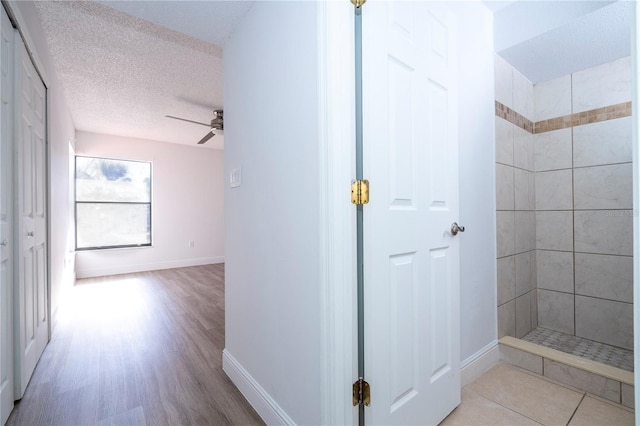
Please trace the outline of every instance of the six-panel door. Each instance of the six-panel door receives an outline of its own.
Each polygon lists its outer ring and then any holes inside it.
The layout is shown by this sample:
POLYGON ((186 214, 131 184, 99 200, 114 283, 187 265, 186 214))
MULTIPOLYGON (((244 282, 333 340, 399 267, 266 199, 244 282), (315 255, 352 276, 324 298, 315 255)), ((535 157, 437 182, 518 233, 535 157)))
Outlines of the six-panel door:
POLYGON ((459 356, 459 238, 451 234, 451 224, 458 220, 457 76, 455 21, 444 4, 430 2, 368 1, 363 8, 363 63, 364 177, 370 180, 370 202, 365 208, 365 376, 371 387, 371 405, 366 411, 366 424, 437 424, 460 403, 459 356))

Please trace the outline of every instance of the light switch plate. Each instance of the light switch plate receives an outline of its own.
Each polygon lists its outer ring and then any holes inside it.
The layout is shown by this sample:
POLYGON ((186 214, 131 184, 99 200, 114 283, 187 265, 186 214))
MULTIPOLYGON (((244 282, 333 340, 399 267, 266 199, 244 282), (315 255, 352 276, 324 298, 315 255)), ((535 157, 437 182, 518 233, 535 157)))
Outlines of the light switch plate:
POLYGON ((239 187, 241 184, 242 176, 241 172, 241 168, 236 168, 231 170, 230 175, 230 187, 232 188, 239 187))

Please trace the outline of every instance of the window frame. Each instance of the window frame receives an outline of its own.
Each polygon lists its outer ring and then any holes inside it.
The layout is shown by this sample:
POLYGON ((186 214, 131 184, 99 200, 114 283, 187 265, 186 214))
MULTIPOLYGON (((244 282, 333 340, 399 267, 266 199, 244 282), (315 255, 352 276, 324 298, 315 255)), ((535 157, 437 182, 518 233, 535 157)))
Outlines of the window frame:
POLYGON ((85 251, 104 250, 153 247, 153 165, 151 161, 123 159, 121 158, 103 157, 86 155, 74 155, 74 229, 75 251, 85 251), (149 202, 135 202, 89 201, 78 201, 77 196, 77 184, 78 180, 77 171, 77 164, 78 158, 87 158, 101 160, 116 161, 136 163, 144 163, 149 165, 149 202), (83 247, 78 247, 78 204, 99 204, 122 205, 149 205, 149 243, 139 244, 128 244, 101 246, 83 247))

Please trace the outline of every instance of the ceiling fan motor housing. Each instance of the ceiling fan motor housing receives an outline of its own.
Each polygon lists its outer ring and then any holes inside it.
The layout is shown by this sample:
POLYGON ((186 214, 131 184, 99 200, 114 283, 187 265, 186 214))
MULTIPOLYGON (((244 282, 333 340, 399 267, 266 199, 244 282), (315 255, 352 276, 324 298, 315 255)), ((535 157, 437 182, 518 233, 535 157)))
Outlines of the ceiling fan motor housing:
POLYGON ((224 130, 223 115, 223 110, 214 110, 214 117, 211 122, 211 129, 214 130, 224 130))

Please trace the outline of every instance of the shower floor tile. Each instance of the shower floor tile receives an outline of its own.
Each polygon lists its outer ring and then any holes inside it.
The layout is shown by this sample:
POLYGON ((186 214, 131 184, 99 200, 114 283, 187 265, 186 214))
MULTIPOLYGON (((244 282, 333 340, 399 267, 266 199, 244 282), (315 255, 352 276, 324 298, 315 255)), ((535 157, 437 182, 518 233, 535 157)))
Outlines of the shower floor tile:
POLYGON ((633 351, 608 345, 560 332, 538 327, 523 337, 523 340, 568 353, 625 370, 633 372, 634 368, 633 357, 633 351))

